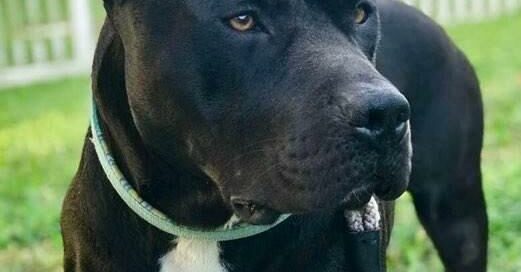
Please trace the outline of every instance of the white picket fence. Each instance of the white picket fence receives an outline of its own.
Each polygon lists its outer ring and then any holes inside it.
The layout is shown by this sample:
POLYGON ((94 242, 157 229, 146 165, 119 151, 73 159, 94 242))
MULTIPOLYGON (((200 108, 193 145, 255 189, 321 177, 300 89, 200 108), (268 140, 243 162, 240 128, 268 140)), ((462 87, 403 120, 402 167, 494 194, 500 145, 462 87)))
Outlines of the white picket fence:
MULTIPOLYGON (((101 0, 0 0, 0 89, 5 87, 31 83, 35 81, 43 81, 81 73, 86 73, 89 69, 94 45, 93 24, 90 7, 91 1, 95 1, 101 4, 101 0)), ((417 7, 443 24, 450 24, 479 21, 516 12, 521 9, 521 0, 402 0, 417 7)))
POLYGON ((26 84, 38 81, 44 81, 71 75, 85 73, 89 70, 94 42, 91 14, 89 7, 91 0, 0 0, 0 88, 26 84))
POLYGON ((500 16, 516 13, 521 9, 521 0, 403 0, 404 2, 417 7, 430 16, 443 24, 451 24, 475 22, 486 20, 500 16))

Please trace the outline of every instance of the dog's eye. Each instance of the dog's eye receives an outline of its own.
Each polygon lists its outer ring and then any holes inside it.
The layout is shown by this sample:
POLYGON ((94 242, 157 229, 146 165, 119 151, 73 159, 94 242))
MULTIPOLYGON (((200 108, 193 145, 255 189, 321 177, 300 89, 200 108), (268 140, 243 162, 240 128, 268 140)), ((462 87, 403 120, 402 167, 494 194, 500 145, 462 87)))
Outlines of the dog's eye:
POLYGON ((356 7, 354 15, 354 21, 355 23, 360 25, 365 23, 368 19, 369 17, 370 11, 369 7, 365 4, 361 4, 356 7))
POLYGON ((230 27, 237 31, 242 32, 244 32, 252 30, 256 27, 256 22, 255 18, 251 15, 246 14, 242 14, 229 19, 229 23, 230 27))

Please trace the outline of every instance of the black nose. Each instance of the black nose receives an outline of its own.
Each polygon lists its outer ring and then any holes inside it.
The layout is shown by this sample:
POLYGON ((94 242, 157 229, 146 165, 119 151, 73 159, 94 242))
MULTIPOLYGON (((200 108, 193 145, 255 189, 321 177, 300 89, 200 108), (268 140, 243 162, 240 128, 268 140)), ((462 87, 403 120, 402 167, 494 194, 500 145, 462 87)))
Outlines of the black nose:
POLYGON ((353 124, 357 132, 362 135, 367 136, 373 139, 378 139, 384 137, 390 139, 402 139, 408 128, 408 123, 410 116, 410 107, 406 98, 395 89, 387 89, 378 91, 369 91, 358 105, 360 108, 356 111, 358 116, 354 116, 356 120, 353 124))

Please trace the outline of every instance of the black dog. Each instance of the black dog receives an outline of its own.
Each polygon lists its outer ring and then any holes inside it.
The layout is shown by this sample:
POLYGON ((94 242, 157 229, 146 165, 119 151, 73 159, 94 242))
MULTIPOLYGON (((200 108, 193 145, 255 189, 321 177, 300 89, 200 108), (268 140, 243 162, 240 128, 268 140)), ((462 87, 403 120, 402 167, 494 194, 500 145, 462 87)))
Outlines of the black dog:
MULTIPOLYGON (((480 157, 483 129, 482 103, 476 76, 466 59, 438 26, 415 10, 396 1, 384 0, 207 1, 203 0, 104 0, 108 16, 98 45, 93 74, 93 92, 110 148, 123 172, 142 197, 182 225, 208 229, 225 224, 233 214, 250 224, 270 224, 282 213, 296 214, 278 227, 259 235, 241 240, 219 243, 177 240, 177 249, 171 243, 174 238, 146 223, 124 204, 109 183, 87 136, 80 167, 65 200, 62 217, 66 271, 349 271, 348 258, 356 253, 345 241, 343 209, 364 206, 373 194, 383 201, 393 201, 408 188, 413 196, 419 216, 433 240, 447 269, 451 271, 482 271, 486 270, 487 220, 480 173, 480 157), (197 250, 204 259, 190 261, 197 250), (411 172, 411 133, 414 153, 411 172), (178 249, 188 256, 173 254, 178 249)), ((386 212, 385 225, 387 234, 392 224, 392 215, 386 212)))

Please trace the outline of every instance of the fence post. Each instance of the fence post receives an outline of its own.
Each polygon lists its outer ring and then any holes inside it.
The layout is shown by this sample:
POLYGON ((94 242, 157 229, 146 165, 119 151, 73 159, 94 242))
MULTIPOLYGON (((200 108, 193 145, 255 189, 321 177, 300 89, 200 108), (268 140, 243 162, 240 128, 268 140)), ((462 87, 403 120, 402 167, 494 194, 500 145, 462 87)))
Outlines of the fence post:
MULTIPOLYGON (((51 51, 51 57, 52 61, 63 61, 67 58, 66 49, 66 40, 64 37, 60 37, 55 35, 51 37, 50 43, 51 51)), ((49 21, 51 24, 55 24, 59 23, 64 20, 64 8, 60 5, 59 0, 47 0, 47 12, 49 21)))
POLYGON ((478 21, 486 17, 486 5, 485 0, 472 0, 471 3, 472 20, 477 21, 478 21))
POLYGON ((432 16, 433 14, 433 7, 434 5, 433 0, 420 0, 419 4, 419 8, 427 15, 432 16))
POLYGON ((26 12, 23 5, 22 1, 5 1, 4 3, 6 6, 6 13, 7 27, 8 31, 7 39, 10 40, 8 47, 8 53, 10 57, 9 65, 13 65, 13 66, 26 64, 28 62, 27 47, 27 43, 22 38, 20 34, 23 32, 23 19, 20 15, 26 12))
POLYGON ((464 21, 467 14, 467 0, 458 0, 454 1, 454 21, 456 22, 460 22, 464 21))
MULTIPOLYGON (((440 22, 445 24, 451 22, 453 17, 453 13, 450 5, 452 1, 448 0, 439 0, 438 6, 437 7, 438 9, 437 14, 437 18, 440 22)), ((457 1, 461 1, 463 0, 459 0, 457 1)))
MULTIPOLYGON (((27 21, 27 30, 31 29, 42 23, 42 15, 41 0, 24 0, 28 20, 27 21)), ((27 38, 30 44, 30 50, 33 63, 41 63, 45 61, 47 57, 47 54, 44 41, 39 37, 31 37, 33 36, 27 38)), ((32 29, 30 32, 33 33, 32 29)))
POLYGON ((90 9, 88 0, 69 0, 70 10, 70 19, 72 26, 72 30, 73 54, 76 61, 81 64, 89 64, 93 51, 93 40, 92 19, 90 15, 90 9))
POLYGON ((502 10, 501 10, 503 6, 501 2, 504 2, 501 0, 489 0, 488 3, 488 7, 490 14, 492 17, 496 17, 499 16, 502 10))
POLYGON ((4 28, 7 23, 6 20, 4 3, 0 0, 0 16, 2 16, 0 20, 0 69, 8 64, 7 57, 7 45, 6 47, 7 40, 7 36, 4 28))

